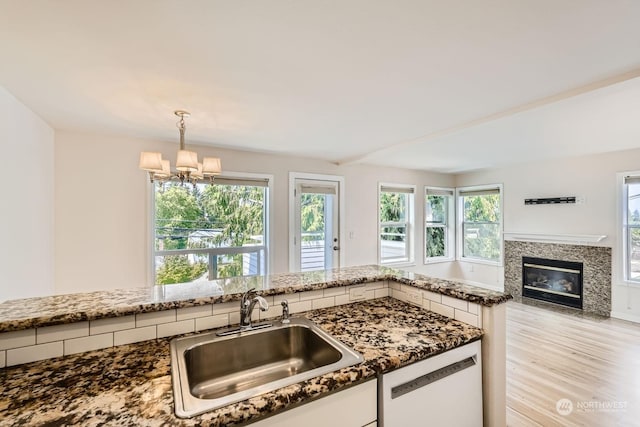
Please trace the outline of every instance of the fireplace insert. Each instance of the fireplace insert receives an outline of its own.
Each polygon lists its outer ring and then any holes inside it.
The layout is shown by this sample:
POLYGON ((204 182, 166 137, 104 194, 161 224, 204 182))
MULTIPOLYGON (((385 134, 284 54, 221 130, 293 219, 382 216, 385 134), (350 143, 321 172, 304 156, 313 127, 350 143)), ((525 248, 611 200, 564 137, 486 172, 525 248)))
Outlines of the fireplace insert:
POLYGON ((576 308, 582 309, 583 297, 583 263, 527 257, 522 257, 523 296, 576 308))

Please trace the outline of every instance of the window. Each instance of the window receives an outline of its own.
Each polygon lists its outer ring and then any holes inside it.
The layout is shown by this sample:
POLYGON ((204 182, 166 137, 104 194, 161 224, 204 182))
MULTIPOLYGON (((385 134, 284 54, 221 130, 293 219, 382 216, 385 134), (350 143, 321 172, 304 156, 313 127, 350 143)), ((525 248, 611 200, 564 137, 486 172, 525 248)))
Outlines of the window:
POLYGON ((640 283, 640 173, 634 176, 624 176, 623 185, 623 207, 622 211, 623 235, 624 277, 627 281, 640 283))
POLYGON ((413 238, 413 200, 416 186, 392 185, 381 184, 379 188, 379 256, 381 264, 413 262, 412 242, 413 238))
POLYGON ((454 237, 453 217, 454 209, 453 197, 454 193, 453 189, 425 187, 425 262, 449 261, 453 259, 454 237))
POLYGON ((182 185, 178 182, 168 182, 154 186, 154 241, 153 251, 155 284, 166 284, 213 280, 217 278, 266 274, 268 224, 267 219, 268 179, 215 178, 213 185, 204 183, 182 185))
POLYGON ((460 260, 496 263, 501 263, 502 242, 501 223, 502 219, 501 208, 501 186, 489 186, 487 187, 467 187, 458 189, 459 243, 458 256, 460 260))

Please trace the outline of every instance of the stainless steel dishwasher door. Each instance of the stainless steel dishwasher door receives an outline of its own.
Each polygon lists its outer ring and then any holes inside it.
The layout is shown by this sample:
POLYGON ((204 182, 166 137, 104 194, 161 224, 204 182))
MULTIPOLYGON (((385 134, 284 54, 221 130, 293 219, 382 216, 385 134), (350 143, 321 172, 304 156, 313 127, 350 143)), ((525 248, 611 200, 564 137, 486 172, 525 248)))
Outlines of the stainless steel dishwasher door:
POLYGON ((380 427, 428 426, 433 427, 481 427, 483 423, 482 393, 481 342, 477 341, 383 375, 379 381, 379 411, 378 418, 380 427))

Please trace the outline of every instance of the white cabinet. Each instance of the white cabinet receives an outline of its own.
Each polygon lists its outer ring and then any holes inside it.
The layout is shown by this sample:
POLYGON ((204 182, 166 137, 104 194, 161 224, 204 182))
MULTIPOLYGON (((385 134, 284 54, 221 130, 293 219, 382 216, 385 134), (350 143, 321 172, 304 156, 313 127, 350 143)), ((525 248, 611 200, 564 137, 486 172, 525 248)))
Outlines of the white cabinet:
POLYGON ((257 427, 342 427, 351 427, 376 426, 377 410, 377 382, 375 379, 330 395, 257 422, 251 425, 257 427))
POLYGON ((382 404, 378 424, 385 427, 430 426, 481 427, 483 426, 481 350, 480 341, 476 341, 383 375, 380 383, 382 404))

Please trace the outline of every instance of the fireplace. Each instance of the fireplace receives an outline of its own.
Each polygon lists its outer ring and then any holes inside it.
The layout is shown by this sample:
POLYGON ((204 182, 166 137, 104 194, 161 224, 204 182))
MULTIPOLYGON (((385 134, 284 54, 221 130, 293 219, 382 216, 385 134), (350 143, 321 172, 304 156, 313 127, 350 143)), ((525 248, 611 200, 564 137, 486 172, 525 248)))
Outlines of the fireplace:
POLYGON ((583 263, 527 257, 522 257, 522 296, 582 309, 583 307, 583 263))

